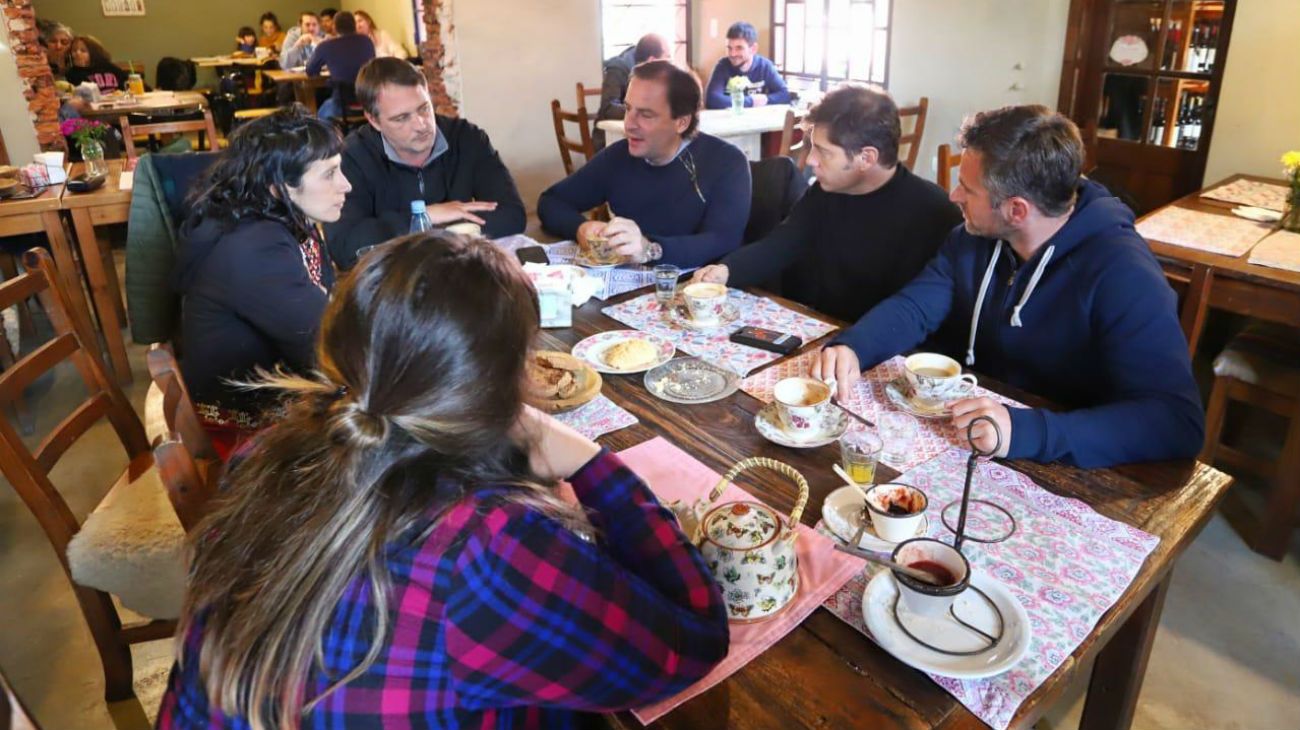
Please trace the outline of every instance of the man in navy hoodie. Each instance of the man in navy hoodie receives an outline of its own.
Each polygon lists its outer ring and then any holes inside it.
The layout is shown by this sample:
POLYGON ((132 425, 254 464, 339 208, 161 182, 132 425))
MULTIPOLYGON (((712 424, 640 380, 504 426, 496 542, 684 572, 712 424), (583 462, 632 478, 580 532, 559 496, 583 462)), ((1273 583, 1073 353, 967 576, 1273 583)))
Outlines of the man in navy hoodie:
MULTIPOLYGON (((1134 214, 1101 186, 1080 177, 1084 149, 1075 124, 1043 106, 1017 106, 977 114, 963 129, 959 183, 950 196, 965 216, 964 228, 956 228, 921 274, 894 296, 878 304, 823 352, 813 374, 838 378, 842 398, 863 369, 915 347, 936 331, 939 348, 978 371, 1059 404, 1060 408, 1009 408, 989 398, 968 398, 950 403, 955 426, 964 429, 979 416, 990 416, 1004 435, 999 456, 1095 467, 1131 462, 1189 458, 1200 450, 1204 428, 1202 407, 1176 311, 1176 299, 1145 241, 1134 231, 1134 214)), ((991 449, 996 436, 988 423, 978 422, 974 429, 977 445, 991 449)))
POLYGON ((741 21, 733 24, 727 31, 727 55, 717 62, 707 85, 705 107, 711 109, 730 108, 731 102, 727 89, 728 80, 736 76, 745 76, 758 90, 746 95, 744 107, 756 107, 768 104, 785 104, 791 100, 790 92, 773 62, 757 52, 758 34, 753 24, 741 21))

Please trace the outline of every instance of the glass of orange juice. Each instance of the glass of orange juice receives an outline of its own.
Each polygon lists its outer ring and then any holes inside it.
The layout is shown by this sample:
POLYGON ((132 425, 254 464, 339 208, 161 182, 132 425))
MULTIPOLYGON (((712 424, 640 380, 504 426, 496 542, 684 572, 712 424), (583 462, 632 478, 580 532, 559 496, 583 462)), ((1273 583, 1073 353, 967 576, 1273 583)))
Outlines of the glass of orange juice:
POLYGON ((859 484, 873 484, 878 460, 883 447, 883 440, 876 434, 867 430, 854 430, 844 434, 839 441, 841 450, 842 466, 849 477, 859 484))

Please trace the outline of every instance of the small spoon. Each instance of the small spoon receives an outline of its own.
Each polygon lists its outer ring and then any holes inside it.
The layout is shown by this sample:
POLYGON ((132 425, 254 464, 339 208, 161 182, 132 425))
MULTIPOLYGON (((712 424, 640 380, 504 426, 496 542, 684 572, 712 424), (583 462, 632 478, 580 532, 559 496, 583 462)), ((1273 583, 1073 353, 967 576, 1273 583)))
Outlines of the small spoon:
POLYGON ((884 566, 913 578, 921 582, 932 585, 942 585, 936 577, 928 572, 916 569, 896 562, 879 554, 836 542, 835 549, 884 566))

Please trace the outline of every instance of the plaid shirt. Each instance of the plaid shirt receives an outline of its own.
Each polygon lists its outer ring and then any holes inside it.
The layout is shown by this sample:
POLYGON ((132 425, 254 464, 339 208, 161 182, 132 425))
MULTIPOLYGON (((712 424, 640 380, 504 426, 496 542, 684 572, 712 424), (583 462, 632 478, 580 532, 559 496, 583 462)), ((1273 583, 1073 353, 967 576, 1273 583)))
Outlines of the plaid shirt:
MULTIPOLYGON (((613 711, 647 704, 673 695, 703 677, 729 650, 727 619, 719 588, 671 514, 616 456, 604 450, 569 481, 605 539, 595 542, 583 539, 537 511, 505 499, 507 488, 479 491, 450 509, 425 540, 391 545, 388 562, 393 584, 390 634, 380 656, 363 675, 332 692, 305 716, 302 728, 563 728, 576 726, 574 711, 613 711)), ((324 669, 312 668, 306 691, 314 697, 360 661, 371 641, 374 617, 365 580, 358 577, 346 590, 323 641, 324 669)), ((174 666, 156 724, 161 728, 248 728, 247 722, 210 708, 197 671, 201 623, 186 637, 185 664, 174 666)))

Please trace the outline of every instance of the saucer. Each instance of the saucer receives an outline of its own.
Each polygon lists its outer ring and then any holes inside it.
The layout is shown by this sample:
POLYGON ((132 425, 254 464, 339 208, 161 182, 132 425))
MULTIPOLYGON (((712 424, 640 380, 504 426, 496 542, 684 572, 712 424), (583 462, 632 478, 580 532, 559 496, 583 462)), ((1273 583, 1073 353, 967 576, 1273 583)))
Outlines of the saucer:
MULTIPOLYGON (((882 569, 867 585, 862 600, 864 620, 871 635, 879 645, 899 660, 915 668, 937 675, 961 679, 977 679, 998 675, 1015 666, 1027 653, 1031 638, 1030 620, 1024 608, 1001 582, 980 570, 972 571, 971 585, 982 590, 1003 615, 1003 634, 1000 643, 983 651, 976 650, 988 643, 961 626, 947 613, 932 617, 920 616, 910 611, 900 598, 898 605, 898 615, 913 633, 938 646, 954 651, 977 651, 969 656, 950 655, 925 647, 907 635, 895 619, 893 609, 899 589, 893 573, 882 569)), ((953 606, 962 619, 985 631, 995 634, 999 622, 997 614, 977 592, 968 589, 957 597, 953 606)))
MULTIPOLYGON (((832 492, 823 502, 822 511, 823 522, 834 535, 847 544, 858 529, 862 509, 865 503, 861 490, 854 487, 844 486, 832 492)), ((876 534, 869 520, 857 547, 880 552, 890 552, 898 544, 884 539, 876 534)), ((929 527, 927 516, 923 516, 913 537, 926 535, 929 527)))
POLYGON ((722 315, 718 320, 711 322, 703 322, 693 319, 690 315, 685 302, 679 299, 675 301, 670 309, 670 315, 673 322, 683 327, 699 331, 706 331, 728 326, 735 323, 740 318, 740 310, 735 302, 729 301, 724 305, 722 315))
POLYGON ((909 394, 906 378, 900 377, 887 383, 885 387, 886 394, 890 401, 901 410, 919 418, 934 419, 951 418, 951 413, 946 405, 928 405, 917 402, 909 394))
POLYGON ((675 358, 647 372, 644 380, 647 390, 653 395, 666 401, 683 404, 707 403, 725 398, 735 392, 739 386, 740 378, 736 374, 693 357, 675 358))
POLYGON ((589 363, 599 372, 611 374, 632 374, 646 371, 670 361, 675 351, 674 343, 660 336, 636 330, 616 330, 597 334, 583 340, 574 345, 571 351, 572 355, 589 363), (657 358, 653 361, 630 369, 614 369, 604 361, 604 354, 607 349, 618 343, 632 339, 643 339, 655 346, 657 358))
POLYGON ((822 410, 820 427, 818 431, 808 436, 800 437, 793 436, 786 431, 777 411, 777 405, 773 402, 765 405, 755 416, 755 426, 763 437, 777 444, 791 448, 812 448, 824 446, 833 443, 843 435, 848 427, 850 419, 843 409, 828 405, 822 410))
POLYGON ((579 250, 575 255, 573 259, 573 263, 586 268, 596 270, 603 270, 615 268, 629 262, 626 259, 615 262, 601 262, 591 259, 588 251, 579 250))

